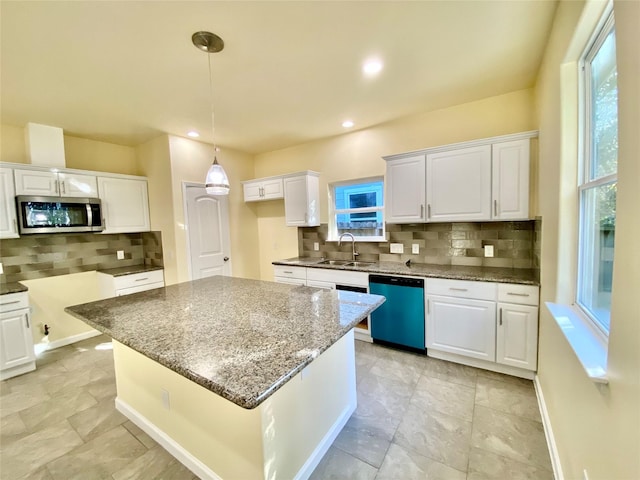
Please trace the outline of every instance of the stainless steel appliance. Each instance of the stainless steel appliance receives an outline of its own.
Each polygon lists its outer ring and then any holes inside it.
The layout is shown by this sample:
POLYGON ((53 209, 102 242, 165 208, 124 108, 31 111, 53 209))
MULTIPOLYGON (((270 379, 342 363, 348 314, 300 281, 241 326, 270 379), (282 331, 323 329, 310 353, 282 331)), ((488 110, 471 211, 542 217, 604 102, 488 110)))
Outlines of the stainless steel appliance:
POLYGON ((39 196, 29 196, 21 195, 16 197, 19 233, 23 235, 28 234, 73 232, 98 232, 104 230, 100 198, 92 198, 59 197, 39 196))

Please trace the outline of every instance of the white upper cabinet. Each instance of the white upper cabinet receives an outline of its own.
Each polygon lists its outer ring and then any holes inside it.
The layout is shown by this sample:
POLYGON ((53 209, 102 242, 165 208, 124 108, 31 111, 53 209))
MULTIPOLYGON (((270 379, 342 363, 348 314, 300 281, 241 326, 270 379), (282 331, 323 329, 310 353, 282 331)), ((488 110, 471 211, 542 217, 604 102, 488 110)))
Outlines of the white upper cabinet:
POLYGON ((491 145, 480 146, 431 154, 426 155, 426 177, 427 221, 441 221, 445 222, 468 221, 482 221, 491 219, 491 145))
POLYGON ((284 198, 284 190, 282 177, 278 177, 276 178, 266 178, 243 182, 244 202, 271 200, 284 198))
POLYGON ((103 233, 125 233, 150 231, 150 222, 148 200, 147 181, 143 179, 134 179, 110 177, 98 177, 99 198, 101 199, 105 226, 103 233))
POLYGON ((26 170, 16 169, 14 171, 16 190, 16 195, 30 195, 51 196, 74 197, 97 197, 97 180, 95 176, 72 173, 62 172, 57 173, 45 170, 26 170))
POLYGON ((385 216, 387 223, 412 223, 425 221, 425 155, 417 155, 405 158, 391 160, 387 162, 386 179, 385 177, 387 195, 385 201, 386 209, 385 216))
POLYGON ((496 220, 523 220, 529 218, 529 181, 530 143, 528 139, 492 144, 492 218, 496 220))
POLYGON ((19 237, 17 225, 16 214, 14 183, 13 173, 12 169, 2 167, 0 170, 0 184, 1 188, 0 195, 0 238, 15 238, 19 237))
POLYGON ((319 180, 317 172, 306 172, 302 174, 296 174, 283 177, 284 187, 285 218, 287 226, 316 226, 320 225, 320 219, 319 180))

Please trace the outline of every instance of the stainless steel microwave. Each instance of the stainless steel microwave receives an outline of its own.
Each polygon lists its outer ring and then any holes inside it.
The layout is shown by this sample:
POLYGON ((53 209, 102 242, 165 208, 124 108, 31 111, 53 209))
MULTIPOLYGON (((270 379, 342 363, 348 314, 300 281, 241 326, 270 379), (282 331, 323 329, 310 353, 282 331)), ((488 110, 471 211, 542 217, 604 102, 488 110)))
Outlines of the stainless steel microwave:
POLYGON ((23 234, 79 232, 98 232, 104 230, 100 198, 92 198, 59 197, 39 196, 27 196, 21 195, 16 197, 19 233, 23 234))

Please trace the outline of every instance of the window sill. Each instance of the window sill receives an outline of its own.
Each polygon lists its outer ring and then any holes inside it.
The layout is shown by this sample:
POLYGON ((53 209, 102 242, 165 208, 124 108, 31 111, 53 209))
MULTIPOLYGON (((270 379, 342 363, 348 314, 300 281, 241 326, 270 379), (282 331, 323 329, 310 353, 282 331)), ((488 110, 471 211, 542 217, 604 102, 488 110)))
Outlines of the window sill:
POLYGON ((608 350, 607 345, 592 329, 588 324, 588 320, 583 317, 576 307, 546 302, 546 306, 557 323, 561 330, 583 367, 589 378, 596 383, 608 384, 607 367, 607 356, 608 350))

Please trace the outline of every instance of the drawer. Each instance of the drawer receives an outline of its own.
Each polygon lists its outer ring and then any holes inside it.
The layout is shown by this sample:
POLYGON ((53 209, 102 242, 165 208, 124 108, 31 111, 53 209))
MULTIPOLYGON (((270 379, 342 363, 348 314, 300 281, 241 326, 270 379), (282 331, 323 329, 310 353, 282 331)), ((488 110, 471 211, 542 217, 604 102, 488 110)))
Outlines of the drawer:
POLYGON ((274 277, 279 277, 301 279, 306 281, 307 276, 306 267, 294 267, 290 266, 274 265, 274 277))
POLYGON ((164 283, 163 270, 155 270, 153 271, 145 272, 115 277, 114 278, 114 286, 115 290, 120 290, 140 286, 162 282, 164 283))
POLYGON ((335 269, 315 268, 309 268, 307 271, 307 280, 309 280, 332 283, 340 285, 358 286, 366 288, 368 287, 368 280, 369 274, 364 272, 348 271, 335 269))
POLYGON ((7 312, 21 309, 29 307, 28 292, 20 292, 19 293, 15 293, 3 295, 0 296, 0 312, 7 312))
POLYGON ((538 306, 539 304, 539 287, 530 285, 506 284, 498 284, 498 301, 507 303, 527 305, 538 306))
POLYGON ((164 287, 164 282, 155 282, 157 283, 146 284, 142 284, 126 288, 116 290, 115 295, 118 296, 122 296, 149 290, 164 287))
POLYGON ((497 284, 489 282, 468 281, 441 279, 433 279, 429 278, 426 282, 426 290, 428 294, 470 299, 486 300, 495 301, 497 293, 497 284))

